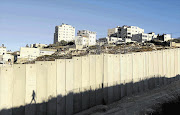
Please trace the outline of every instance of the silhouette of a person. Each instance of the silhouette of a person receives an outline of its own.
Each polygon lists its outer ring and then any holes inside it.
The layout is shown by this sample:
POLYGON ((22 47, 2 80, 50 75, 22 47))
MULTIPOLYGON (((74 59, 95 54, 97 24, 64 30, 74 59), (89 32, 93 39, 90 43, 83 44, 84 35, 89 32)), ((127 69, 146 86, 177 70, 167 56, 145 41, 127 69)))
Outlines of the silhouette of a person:
POLYGON ((31 103, 30 104, 34 101, 36 103, 35 97, 36 97, 35 91, 33 90, 31 103))

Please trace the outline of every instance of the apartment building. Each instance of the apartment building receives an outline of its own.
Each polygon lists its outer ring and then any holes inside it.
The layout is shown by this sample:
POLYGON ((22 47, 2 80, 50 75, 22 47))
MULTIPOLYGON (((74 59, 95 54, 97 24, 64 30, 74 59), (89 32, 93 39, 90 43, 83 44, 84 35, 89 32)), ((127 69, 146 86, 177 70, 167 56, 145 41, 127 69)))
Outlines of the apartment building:
POLYGON ((0 55, 3 55, 7 53, 7 51, 6 47, 2 47, 4 46, 0 47, 0 55))
POLYGON ((125 25, 121 27, 117 26, 117 27, 112 29, 108 29, 108 35, 109 37, 113 37, 122 38, 124 41, 125 39, 126 38, 132 38, 133 35, 137 34, 144 33, 144 29, 142 29, 136 26, 127 26, 125 25))
POLYGON ((152 33, 144 33, 134 34, 132 37, 132 41, 142 42, 149 41, 153 39, 156 39, 157 38, 157 34, 156 36, 154 32, 150 32, 152 33))
POLYGON ((121 29, 121 33, 120 31, 121 35, 120 34, 121 38, 125 39, 126 38, 132 38, 133 35, 137 34, 144 33, 144 29, 142 29, 136 26, 122 26, 121 29))
POLYGON ((172 40, 171 34, 164 34, 162 35, 158 35, 157 38, 158 40, 165 41, 172 40))
POLYGON ((78 45, 86 45, 87 46, 96 45, 96 32, 94 32, 87 30, 80 30, 77 32, 77 36, 75 40, 75 44, 78 45))
POLYGON ((108 35, 106 36, 111 37, 122 37, 120 36, 121 32, 120 34, 121 30, 121 27, 119 26, 115 27, 117 28, 108 29, 108 35))
POLYGON ((70 25, 66 24, 63 23, 62 25, 58 26, 55 27, 54 40, 54 44, 57 42, 61 42, 59 41, 63 40, 68 42, 71 41, 75 39, 75 28, 70 25))

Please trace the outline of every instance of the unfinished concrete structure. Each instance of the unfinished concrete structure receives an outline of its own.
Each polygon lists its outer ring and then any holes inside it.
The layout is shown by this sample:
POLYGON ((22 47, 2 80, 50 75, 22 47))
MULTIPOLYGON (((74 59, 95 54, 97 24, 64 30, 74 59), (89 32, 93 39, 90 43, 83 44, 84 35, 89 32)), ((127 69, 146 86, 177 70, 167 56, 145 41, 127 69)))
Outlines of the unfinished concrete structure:
POLYGON ((70 115, 100 104, 108 104, 121 99, 123 97, 127 96, 155 88, 158 86, 165 85, 179 79, 180 69, 180 49, 169 49, 167 50, 163 50, 146 52, 142 52, 127 54, 111 54, 91 55, 79 57, 75 57, 72 59, 59 59, 55 61, 38 61, 34 64, 21 64, 13 65, 5 67, 0 67, 0 115, 29 115, 33 114, 40 115, 60 115, 58 114, 66 115, 70 115))

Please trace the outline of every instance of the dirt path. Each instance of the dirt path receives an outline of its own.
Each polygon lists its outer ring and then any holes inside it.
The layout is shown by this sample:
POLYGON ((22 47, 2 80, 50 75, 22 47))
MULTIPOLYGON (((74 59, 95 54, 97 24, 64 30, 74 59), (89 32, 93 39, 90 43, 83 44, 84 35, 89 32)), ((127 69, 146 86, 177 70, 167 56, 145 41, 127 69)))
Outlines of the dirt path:
POLYGON ((176 81, 172 83, 165 86, 160 86, 162 87, 154 89, 150 91, 128 97, 126 97, 117 102, 107 105, 99 105, 84 111, 77 114, 75 115, 144 115, 148 113, 153 112, 156 107, 161 103, 172 100, 180 94, 180 81, 176 81))

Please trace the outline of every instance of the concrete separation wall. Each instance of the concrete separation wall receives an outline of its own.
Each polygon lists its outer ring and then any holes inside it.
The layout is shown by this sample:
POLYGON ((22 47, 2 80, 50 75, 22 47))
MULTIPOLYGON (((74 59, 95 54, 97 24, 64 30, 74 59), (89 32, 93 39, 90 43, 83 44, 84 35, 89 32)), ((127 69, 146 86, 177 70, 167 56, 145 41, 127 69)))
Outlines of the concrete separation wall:
POLYGON ((71 115, 77 113, 94 106, 102 104, 108 104, 117 101, 126 96, 149 90, 164 85, 168 84, 176 80, 179 80, 180 74, 180 49, 169 49, 165 50, 162 50, 146 52, 141 52, 126 54, 112 54, 90 55, 79 57, 74 57, 71 59, 58 59, 54 61, 36 61, 35 64, 15 64, 12 66, 0 66, 0 115, 30 115, 34 114, 39 115, 71 115))

